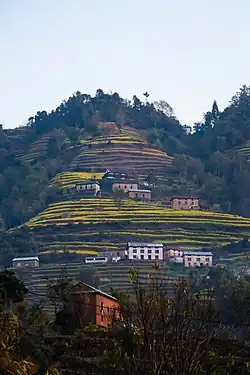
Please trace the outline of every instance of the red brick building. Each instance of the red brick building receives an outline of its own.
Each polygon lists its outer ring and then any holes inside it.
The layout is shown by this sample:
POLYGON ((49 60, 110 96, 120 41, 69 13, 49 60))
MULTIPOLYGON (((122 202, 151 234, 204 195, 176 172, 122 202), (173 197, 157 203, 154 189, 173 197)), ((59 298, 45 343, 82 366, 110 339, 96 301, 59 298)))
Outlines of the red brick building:
POLYGON ((74 308, 77 309, 78 313, 81 317, 81 321, 83 326, 91 324, 107 327, 115 315, 117 316, 119 309, 119 304, 116 298, 96 288, 82 282, 78 282, 71 288, 70 292, 69 303, 74 304, 74 308))

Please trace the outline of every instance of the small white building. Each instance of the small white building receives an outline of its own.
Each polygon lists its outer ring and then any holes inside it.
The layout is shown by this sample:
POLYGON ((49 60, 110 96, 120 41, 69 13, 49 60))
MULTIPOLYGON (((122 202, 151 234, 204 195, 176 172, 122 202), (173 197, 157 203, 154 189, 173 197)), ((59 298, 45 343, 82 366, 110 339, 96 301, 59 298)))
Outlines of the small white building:
POLYGON ((79 192, 90 192, 94 195, 98 195, 96 194, 100 193, 100 186, 99 182, 95 181, 84 181, 86 182, 82 182, 76 183, 75 188, 76 191, 79 192))
POLYGON ((29 267, 34 268, 39 267, 39 258, 37 257, 17 257, 12 259, 12 267, 15 268, 22 268, 29 267))
POLYGON ((190 251, 184 251, 183 257, 184 259, 184 267, 201 267, 199 266, 211 267, 212 265, 212 261, 213 253, 211 252, 190 251))
POLYGON ((128 252, 128 259, 133 260, 163 260, 163 244, 161 243, 144 243, 130 242, 127 244, 128 252))

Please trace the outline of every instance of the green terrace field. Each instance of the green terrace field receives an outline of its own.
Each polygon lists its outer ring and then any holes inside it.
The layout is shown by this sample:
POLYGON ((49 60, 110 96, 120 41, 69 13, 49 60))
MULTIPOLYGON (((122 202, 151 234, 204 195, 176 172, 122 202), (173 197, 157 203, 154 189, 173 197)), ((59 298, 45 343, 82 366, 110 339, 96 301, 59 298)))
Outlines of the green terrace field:
POLYGON ((36 158, 42 155, 47 150, 48 146, 49 139, 53 136, 53 132, 49 132, 38 138, 37 141, 34 142, 29 149, 22 158, 24 160, 27 162, 30 162, 36 158))
POLYGON ((51 205, 44 211, 25 224, 32 232, 42 253, 51 253, 74 252, 82 255, 121 251, 125 249, 127 241, 162 242, 170 247, 180 247, 184 249, 200 249, 204 247, 210 247, 221 246, 231 242, 250 237, 250 219, 238 216, 211 212, 193 211, 177 211, 166 208, 158 204, 140 202, 129 200, 125 200, 120 203, 108 198, 85 198, 77 200, 59 202, 51 205))
POLYGON ((247 158, 250 159, 250 141, 246 141, 243 145, 231 148, 230 150, 226 151, 226 153, 237 153, 241 155, 243 155, 247 158))
MULTIPOLYGON (((94 267, 92 266, 87 266, 82 262, 73 262, 66 264, 55 263, 49 264, 41 264, 39 268, 26 270, 23 273, 22 278, 28 288, 28 300, 38 304, 43 301, 45 302, 46 288, 49 283, 56 283, 57 279, 62 276, 71 278, 75 280, 81 280, 81 272, 88 267, 94 267)), ((142 262, 132 263, 119 262, 121 263, 109 263, 105 265, 94 266, 100 276, 100 289, 108 293, 112 292, 110 288, 132 294, 134 289, 133 285, 129 281, 129 271, 131 267, 136 268, 141 282, 145 283, 149 281, 149 274, 153 272, 152 263, 142 262)), ((168 278, 169 282, 169 291, 173 286, 173 282, 179 276, 169 268, 160 264, 158 272, 168 278)), ((53 314, 54 310, 53 306, 49 303, 44 303, 46 309, 48 313, 53 314)))
POLYGON ((51 185, 62 188, 70 187, 79 182, 90 180, 95 180, 100 181, 105 173, 101 172, 63 172, 58 174, 57 174, 55 178, 51 181, 51 185))
POLYGON ((122 171, 148 172, 157 169, 161 169, 167 167, 171 164, 173 158, 166 153, 149 144, 138 134, 125 129, 118 134, 96 137, 82 140, 82 146, 79 154, 73 161, 70 166, 70 170, 85 170, 91 168, 99 169, 104 167, 112 170, 116 169, 122 171))

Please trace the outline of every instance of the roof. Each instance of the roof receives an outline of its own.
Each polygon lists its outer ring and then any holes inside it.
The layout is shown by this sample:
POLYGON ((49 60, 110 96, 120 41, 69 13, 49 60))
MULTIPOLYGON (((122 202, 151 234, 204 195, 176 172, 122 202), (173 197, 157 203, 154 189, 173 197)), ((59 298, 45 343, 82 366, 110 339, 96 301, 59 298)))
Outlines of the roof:
POLYGON ((94 180, 86 180, 88 181, 77 182, 76 185, 81 185, 92 184, 96 184, 100 185, 98 181, 94 180))
POLYGON ((208 256, 212 256, 213 254, 212 252, 208 252, 196 251, 184 251, 184 253, 183 251, 184 255, 193 255, 208 256))
POLYGON ((175 199, 190 199, 194 200, 195 199, 199 200, 201 198, 197 197, 183 196, 175 196, 171 198, 171 201, 175 199))
POLYGON ((137 184, 138 186, 138 182, 134 180, 126 179, 122 179, 118 180, 120 179, 114 179, 116 180, 111 183, 114 184, 120 184, 118 183, 123 184, 137 184))
POLYGON ((94 287, 86 283, 82 282, 77 282, 71 287, 73 287, 80 284, 85 286, 91 290, 91 293, 94 293, 99 294, 107 298, 111 299, 115 301, 117 301, 117 299, 111 295, 102 291, 101 290, 94 287))
POLYGON ((152 247, 155 246, 159 246, 163 247, 163 243, 146 243, 132 242, 128 242, 128 246, 136 247, 137 246, 145 247, 152 246, 152 247))
POLYGON ((35 260, 39 262, 39 258, 37 257, 17 257, 15 258, 14 259, 13 257, 12 262, 19 261, 30 261, 34 260, 33 261, 35 260))
POLYGON ((151 190, 136 189, 128 189, 128 192, 136 192, 147 193, 151 193, 151 190))

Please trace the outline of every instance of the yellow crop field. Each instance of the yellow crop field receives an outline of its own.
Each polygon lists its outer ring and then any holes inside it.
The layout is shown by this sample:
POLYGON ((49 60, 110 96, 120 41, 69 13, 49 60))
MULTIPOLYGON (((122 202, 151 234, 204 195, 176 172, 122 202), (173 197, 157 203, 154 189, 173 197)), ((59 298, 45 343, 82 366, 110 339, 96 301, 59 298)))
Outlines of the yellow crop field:
POLYGON ((95 180, 100 181, 102 178, 104 174, 103 172, 63 172, 58 174, 57 174, 55 178, 51 181, 51 185, 58 187, 65 187, 63 188, 69 187, 75 184, 76 183, 89 180, 95 180))
POLYGON ((250 219, 234 215, 201 211, 177 211, 166 208, 158 204, 125 200, 120 205, 110 198, 83 198, 78 200, 66 201, 51 204, 48 208, 25 224, 42 238, 45 229, 52 226, 56 232, 58 244, 46 241, 46 251, 50 251, 54 248, 66 247, 70 251, 86 251, 91 249, 96 252, 106 250, 118 250, 126 245, 127 241, 159 241, 169 246, 176 246, 186 249, 199 249, 203 247, 220 246, 235 241, 239 241, 245 237, 250 238, 250 219))

